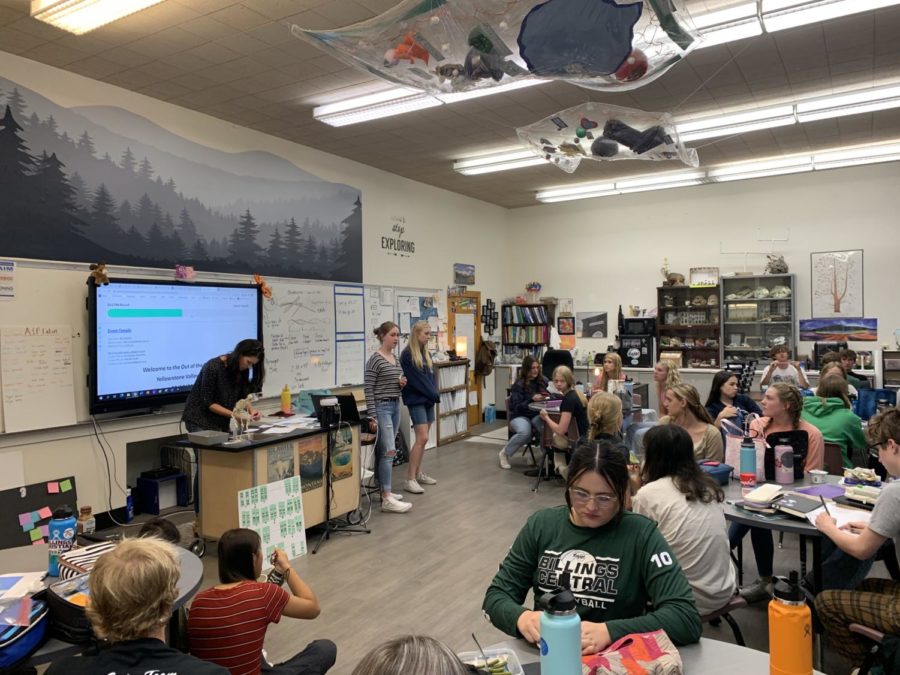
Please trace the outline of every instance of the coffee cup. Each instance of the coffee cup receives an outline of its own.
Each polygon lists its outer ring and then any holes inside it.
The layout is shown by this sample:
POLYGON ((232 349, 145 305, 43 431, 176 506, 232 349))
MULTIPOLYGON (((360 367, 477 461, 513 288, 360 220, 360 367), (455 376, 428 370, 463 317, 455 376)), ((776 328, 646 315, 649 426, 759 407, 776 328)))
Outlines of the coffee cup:
POLYGON ((812 484, 821 484, 825 482, 825 478, 828 474, 827 471, 821 470, 816 470, 814 469, 809 471, 810 476, 812 484))

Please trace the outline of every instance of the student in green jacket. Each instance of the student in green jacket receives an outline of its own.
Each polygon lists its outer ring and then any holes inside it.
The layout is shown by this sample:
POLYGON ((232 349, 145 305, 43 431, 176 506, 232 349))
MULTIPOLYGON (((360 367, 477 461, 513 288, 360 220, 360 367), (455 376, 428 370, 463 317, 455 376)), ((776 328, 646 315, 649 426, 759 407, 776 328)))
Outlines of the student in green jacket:
POLYGON ((568 471, 565 506, 544 509, 533 514, 521 530, 486 593, 483 608, 493 625, 506 633, 536 643, 540 638, 540 611, 531 611, 522 605, 530 588, 537 598, 558 586, 561 573, 568 572, 582 622, 582 654, 596 653, 626 634, 663 629, 676 644, 687 644, 700 640, 701 624, 689 584, 665 539, 651 520, 626 510, 629 472, 622 453, 608 441, 582 441, 573 454, 568 471))
POLYGON ((816 389, 816 396, 804 398, 803 404, 802 419, 819 429, 826 443, 837 443, 841 448, 843 465, 846 469, 854 466, 850 458, 853 448, 866 448, 867 445, 860 418, 852 412, 848 396, 848 385, 844 378, 836 374, 829 374, 820 380, 816 389))

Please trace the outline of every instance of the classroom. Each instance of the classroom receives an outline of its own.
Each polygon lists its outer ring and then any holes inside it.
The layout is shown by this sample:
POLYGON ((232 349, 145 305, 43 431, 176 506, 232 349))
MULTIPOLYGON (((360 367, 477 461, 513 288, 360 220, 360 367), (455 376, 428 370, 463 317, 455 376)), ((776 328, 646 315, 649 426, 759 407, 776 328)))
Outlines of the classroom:
MULTIPOLYGON (((643 459, 642 437, 664 414, 666 387, 653 377, 655 363, 672 363, 704 403, 719 369, 755 362, 739 387, 763 409, 771 347, 783 346, 813 393, 827 349, 850 349, 863 382, 852 403, 893 407, 900 378, 900 311, 893 290, 897 255, 895 192, 900 175, 900 2, 848 0, 602 0, 602 11, 586 0, 397 2, 393 0, 164 0, 78 36, 35 16, 47 1, 2 0, 0 7, 0 292, 0 503, 14 515, 0 525, 0 573, 8 572, 6 553, 36 540, 14 516, 66 504, 63 483, 94 511, 99 529, 137 533, 114 525, 137 505, 136 526, 148 519, 147 478, 186 436, 181 410, 201 365, 252 334, 206 322, 235 338, 217 352, 171 353, 144 368, 163 388, 142 408, 98 393, 98 318, 102 295, 156 283, 165 290, 192 289, 197 315, 221 317, 204 288, 246 288, 265 355, 266 377, 257 406, 268 422, 286 386, 295 408, 312 393, 354 394, 362 407, 369 360, 383 342, 373 332, 384 320, 396 323, 399 355, 421 319, 428 327, 432 353, 460 352, 470 362, 461 381, 436 358, 440 397, 419 474, 407 476, 408 463, 393 466, 393 489, 412 510, 386 513, 364 425, 333 438, 326 433, 231 453, 203 451, 178 460, 189 484, 165 487, 178 525, 193 522, 196 492, 207 495, 195 528, 205 546, 198 588, 216 586, 217 540, 245 521, 234 512, 239 493, 294 474, 304 480, 304 457, 349 457, 346 475, 323 469, 302 495, 307 534, 293 568, 317 594, 323 615, 312 622, 271 625, 265 644, 272 657, 284 660, 315 636, 337 643, 336 673, 349 673, 385 639, 423 632, 458 653, 476 651, 472 633, 486 646, 512 641, 510 631, 482 619, 482 602, 500 563, 530 516, 566 504, 572 488, 559 476, 522 476, 538 467, 563 475, 582 428, 571 427, 567 453, 549 451, 554 434, 526 425, 529 446, 506 446, 515 429, 510 404, 527 353, 555 387, 553 368, 540 368, 542 357, 565 350, 573 381, 558 392, 621 391, 603 375, 605 355, 627 361, 612 379, 630 381, 624 419, 616 428, 631 466, 643 459), (501 42, 521 50, 529 65, 528 33, 554 6, 592 18, 635 11, 657 31, 633 31, 624 56, 650 59, 647 81, 612 68, 590 83, 551 68, 537 79, 510 58, 499 72, 486 57, 468 97, 451 65, 501 42), (617 162, 590 149, 601 114, 666 135, 666 151, 631 152, 620 135, 617 162), (369 535, 328 536, 319 553, 310 553, 335 517, 364 512, 369 535), (701 46, 673 47, 670 7, 701 46), (487 375, 476 374, 476 354, 487 339, 498 347, 487 375), (542 308, 544 319, 512 321, 517 307, 542 308), (89 278, 95 263, 105 264, 111 287, 89 278), (31 494, 13 509, 20 487, 40 487, 42 501, 31 494), (55 367, 38 375, 44 353, 55 367)), ((734 609, 741 641, 726 621, 703 622, 701 652, 684 651, 695 672, 730 657, 750 672, 770 661, 766 600, 734 609), (714 651, 746 640, 748 654, 714 651)), ((830 540, 811 526, 783 531, 763 573, 756 536, 731 549, 742 566, 741 588, 800 569, 821 575, 830 540)), ((818 627, 810 663, 816 672, 847 673, 860 666, 818 627)), ((883 472, 894 439, 854 436, 835 475, 872 457, 883 472)), ((742 494, 737 465, 721 505, 728 520, 742 494)), ((406 405, 398 405, 401 436, 411 448, 417 425, 406 405)), ((739 444, 724 426, 716 459, 730 465, 739 444)), ((892 576, 881 552, 868 577, 892 576)))

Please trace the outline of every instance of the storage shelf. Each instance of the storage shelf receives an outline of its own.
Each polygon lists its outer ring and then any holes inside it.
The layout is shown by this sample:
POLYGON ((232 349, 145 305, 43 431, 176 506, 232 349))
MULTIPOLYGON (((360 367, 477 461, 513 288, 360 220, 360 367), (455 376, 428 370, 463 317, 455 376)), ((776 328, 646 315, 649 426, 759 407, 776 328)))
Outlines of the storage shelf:
POLYGON ((711 346, 713 347, 705 346, 661 346, 660 348, 663 350, 698 351, 713 351, 718 352, 720 346, 711 346))
POLYGON ((780 338, 788 349, 790 359, 796 359, 796 330, 795 283, 793 273, 773 275, 753 275, 722 278, 722 300, 721 304, 723 323, 722 356, 723 362, 764 358, 770 351, 775 338, 780 338), (777 285, 789 289, 789 295, 785 297, 752 297, 759 289, 766 289, 770 294, 777 285), (762 338, 764 343, 759 346, 728 346, 731 341, 747 344, 762 338), (751 297, 741 298, 727 298, 731 294, 738 293, 749 288, 751 297), (745 317, 742 319, 733 319, 728 315, 745 317), (766 320, 771 316, 774 320, 766 320))
POLYGON ((684 330, 707 329, 719 330, 719 324, 693 324, 691 325, 660 325, 658 330, 684 330))
POLYGON ((702 368, 717 368, 720 359, 721 329, 721 285, 714 285, 693 287, 685 286, 662 286, 657 288, 658 321, 656 335, 657 353, 669 351, 681 355, 679 367, 689 366, 691 361, 702 360, 713 363, 702 368), (664 346, 660 343, 666 338, 676 338, 684 342, 691 342, 691 338, 714 340, 718 343, 715 347, 684 344, 677 346, 664 346), (693 305, 692 300, 702 299, 705 303, 710 296, 717 298, 713 304, 693 305), (664 323, 665 320, 677 320, 678 324, 664 323), (689 321, 700 321, 700 323, 685 323, 689 321))
POLYGON ((724 323, 727 325, 752 325, 757 326, 780 325, 790 325, 794 322, 790 321, 730 321, 726 320, 724 323))
POLYGON ((439 393, 447 393, 461 390, 467 388, 467 385, 463 384, 464 385, 458 385, 453 387, 443 388, 439 389, 439 393))
POLYGON ((463 406, 463 408, 456 409, 440 413, 440 417, 445 417, 461 413, 466 412, 467 408, 463 406))
POLYGON ((792 296, 781 298, 749 298, 745 299, 723 300, 724 304, 735 304, 763 302, 775 302, 788 301, 792 300, 792 296))

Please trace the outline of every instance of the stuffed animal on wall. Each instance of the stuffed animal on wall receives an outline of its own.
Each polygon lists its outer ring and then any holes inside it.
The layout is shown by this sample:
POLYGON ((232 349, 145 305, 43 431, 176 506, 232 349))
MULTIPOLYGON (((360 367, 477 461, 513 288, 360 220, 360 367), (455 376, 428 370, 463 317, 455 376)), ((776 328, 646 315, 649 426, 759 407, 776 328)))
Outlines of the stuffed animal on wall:
POLYGON ((109 285, 109 278, 107 272, 106 263, 95 263, 88 266, 91 271, 87 282, 93 281, 95 285, 109 285))
POLYGON ((765 268, 765 274, 788 274, 789 268, 783 256, 779 255, 767 254, 768 262, 765 268))

